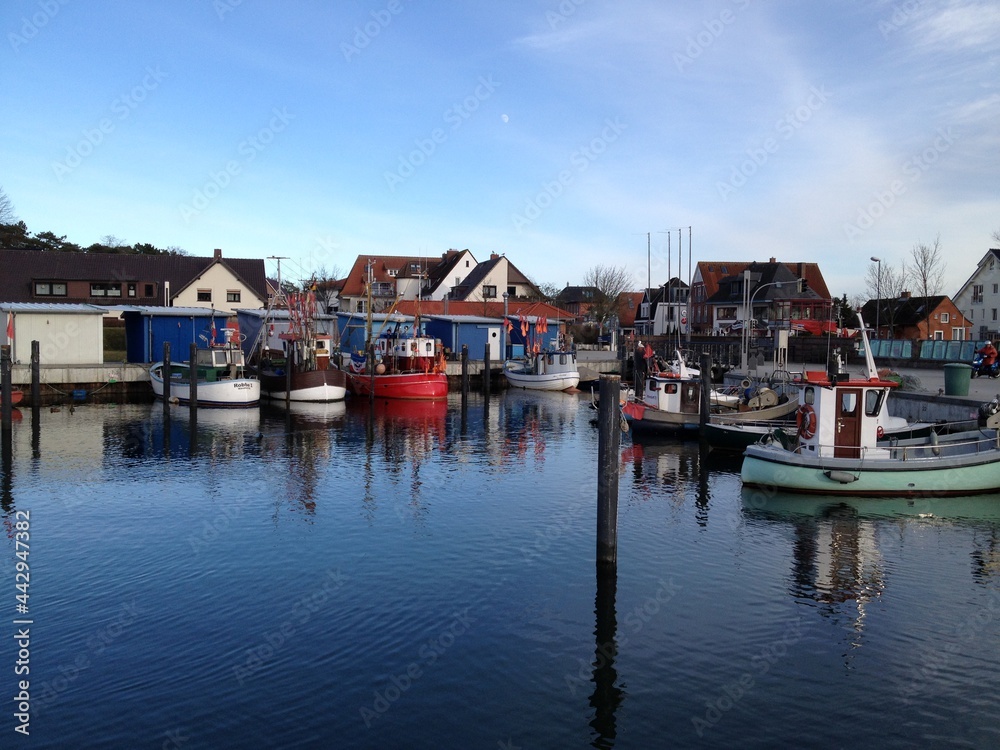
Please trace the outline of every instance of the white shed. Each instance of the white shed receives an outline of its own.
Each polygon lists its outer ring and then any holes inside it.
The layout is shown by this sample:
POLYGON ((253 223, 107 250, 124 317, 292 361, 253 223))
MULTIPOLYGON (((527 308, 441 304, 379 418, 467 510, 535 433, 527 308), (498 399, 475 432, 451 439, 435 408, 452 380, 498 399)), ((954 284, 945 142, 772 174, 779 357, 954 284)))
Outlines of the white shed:
POLYGON ((103 364, 103 317, 107 309, 99 306, 83 304, 31 303, 0 303, 4 334, 1 340, 12 345, 12 359, 14 363, 29 364, 31 356, 31 341, 39 341, 40 361, 43 365, 84 365, 103 364), (11 328, 14 335, 10 339, 11 328))

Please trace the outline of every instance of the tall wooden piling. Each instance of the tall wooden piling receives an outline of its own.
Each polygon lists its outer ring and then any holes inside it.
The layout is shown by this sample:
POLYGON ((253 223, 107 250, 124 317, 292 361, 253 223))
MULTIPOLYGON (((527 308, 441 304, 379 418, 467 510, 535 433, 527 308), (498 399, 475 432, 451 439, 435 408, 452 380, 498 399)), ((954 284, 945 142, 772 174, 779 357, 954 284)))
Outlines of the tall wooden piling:
POLYGON ((286 413, 290 413, 290 407, 293 369, 295 365, 294 361, 296 349, 293 342, 287 342, 287 349, 285 367, 285 405, 286 413))
POLYGON ((710 353, 704 352, 700 355, 701 387, 700 412, 700 426, 703 427, 708 424, 710 417, 710 402, 712 391, 711 371, 712 361, 710 353))
POLYGON ((10 345, 0 346, 0 420, 4 430, 10 430, 12 426, 12 354, 10 345))
POLYGON ((469 391, 469 354, 467 345, 463 343, 461 354, 461 392, 463 405, 467 402, 469 391))
POLYGON ((190 415, 192 423, 196 420, 198 404, 197 381, 197 344, 191 342, 189 352, 189 403, 190 415))
POLYGON ((163 384, 162 388, 163 394, 163 408, 164 416, 169 418, 170 383, 171 383, 170 372, 170 342, 166 340, 163 344, 163 363, 161 371, 163 384))
POLYGON ((484 396, 488 399, 490 395, 491 379, 490 345, 488 341, 485 347, 483 370, 483 390, 484 396))
POLYGON ((40 345, 36 339, 31 342, 31 358, 30 362, 31 376, 31 399, 33 416, 41 406, 40 379, 40 345))
POLYGON ((620 445, 620 376, 602 375, 600 379, 598 425, 599 433, 598 456, 597 565, 616 567, 617 556, 618 486, 618 465, 620 445))

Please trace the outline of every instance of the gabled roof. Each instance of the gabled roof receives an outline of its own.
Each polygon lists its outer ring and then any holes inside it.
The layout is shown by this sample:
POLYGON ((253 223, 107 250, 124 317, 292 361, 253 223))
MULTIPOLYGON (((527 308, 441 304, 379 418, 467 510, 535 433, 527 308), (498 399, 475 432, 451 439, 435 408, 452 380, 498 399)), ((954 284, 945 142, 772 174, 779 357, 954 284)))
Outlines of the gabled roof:
POLYGON ((435 256, 392 256, 358 255, 347 276, 329 285, 345 297, 359 297, 365 295, 366 267, 369 262, 373 262, 373 282, 391 282, 398 278, 425 278, 432 290, 446 281, 466 250, 450 249, 439 257, 435 256))
MULTIPOLYGON (((727 304, 742 303, 742 294, 737 298, 732 297, 731 290, 733 283, 742 286, 745 271, 750 271, 750 290, 754 297, 754 302, 773 300, 802 299, 826 299, 809 285, 806 291, 799 291, 796 281, 799 277, 787 264, 775 262, 748 264, 737 273, 717 278, 717 291, 706 299, 707 304, 727 304)), ((794 264, 795 270, 799 270, 796 266, 803 266, 807 264, 794 264)))
MULTIPOLYGON (((946 301, 951 301, 948 295, 935 295, 927 297, 919 297, 913 296, 879 300, 868 300, 863 306, 861 312, 862 317, 866 324, 872 324, 878 321, 882 324, 903 327, 915 326, 924 321, 932 314, 946 301)), ((967 320, 963 314, 963 320, 967 320)))
POLYGON ((599 298, 600 292, 597 287, 591 286, 567 286, 556 295, 556 300, 562 304, 583 303, 593 303, 599 298))
MULTIPOLYGON (((402 300, 397 303, 395 310, 404 315, 414 315, 419 310, 420 315, 465 315, 485 317, 501 320, 504 314, 504 303, 500 301, 480 302, 482 301, 442 300, 402 300)), ((568 321, 574 318, 572 313, 545 302, 531 302, 510 298, 508 302, 508 316, 513 318, 520 315, 531 316, 541 316, 551 319, 564 319, 568 321)))
POLYGON ((752 262, 710 261, 700 261, 697 265, 699 274, 704 284, 706 299, 715 295, 719 290, 719 284, 723 278, 737 276, 741 276, 745 270, 775 264, 782 265, 791 273, 794 278, 805 278, 809 287, 819 298, 826 300, 830 299, 830 293, 818 264, 801 262, 782 263, 772 259, 768 263, 752 262))
POLYGON ((623 292, 619 297, 619 325, 624 328, 630 328, 634 326, 635 320, 646 292, 623 292))
POLYGON ((991 259, 996 263, 1000 258, 1000 249, 990 249, 979 262, 975 270, 961 287, 954 296, 957 300, 969 286, 973 283, 989 260, 991 259))
POLYGON ((263 260, 167 255, 62 252, 45 251, 0 250, 0 264, 3 268, 0 278, 0 301, 33 301, 31 281, 82 281, 105 282, 109 281, 170 283, 172 296, 180 291, 218 261, 244 284, 262 299, 267 300, 267 287, 263 260))

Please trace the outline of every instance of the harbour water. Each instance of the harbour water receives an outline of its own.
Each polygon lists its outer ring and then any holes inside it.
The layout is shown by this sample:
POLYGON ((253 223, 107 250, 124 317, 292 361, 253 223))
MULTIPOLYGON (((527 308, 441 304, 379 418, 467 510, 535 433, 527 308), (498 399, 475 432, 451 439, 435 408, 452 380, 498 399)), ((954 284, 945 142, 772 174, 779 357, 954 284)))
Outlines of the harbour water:
POLYGON ((0 487, 4 525, 1 669, 5 702, 0 746, 43 748, 549 748, 1000 747, 1000 497, 840 502, 746 493, 739 484, 739 460, 704 453, 694 443, 622 444, 617 578, 599 578, 594 571, 597 433, 585 398, 508 391, 491 399, 430 405, 348 403, 294 410, 202 411, 192 431, 186 408, 175 408, 166 428, 161 405, 86 406, 42 413, 36 430, 29 411, 15 424, 0 487), (17 533, 30 518, 30 597, 27 613, 16 612, 17 533), (17 734, 18 680, 30 680, 30 737, 17 734), (30 628, 30 676, 13 674, 23 654, 13 634, 30 628))

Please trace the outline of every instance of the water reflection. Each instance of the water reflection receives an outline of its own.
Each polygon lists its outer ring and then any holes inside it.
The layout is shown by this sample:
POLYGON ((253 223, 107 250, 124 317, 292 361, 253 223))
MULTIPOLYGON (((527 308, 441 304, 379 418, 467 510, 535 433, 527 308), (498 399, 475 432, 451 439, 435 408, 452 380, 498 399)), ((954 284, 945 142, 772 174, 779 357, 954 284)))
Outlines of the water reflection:
POLYGON ((709 451, 707 446, 693 441, 672 441, 638 440, 634 438, 631 442, 623 445, 621 453, 621 467, 623 483, 631 477, 632 495, 645 500, 667 498, 675 509, 681 509, 689 500, 693 500, 696 522, 701 526, 707 525, 712 495, 712 477, 719 474, 734 475, 739 473, 739 464, 727 456, 709 451))
MULTIPOLYGON (((868 606, 884 593, 887 581, 886 566, 880 547, 880 533, 912 524, 940 524, 974 526, 971 572, 974 580, 983 583, 997 580, 1000 572, 1000 543, 996 523, 1000 516, 995 498, 980 496, 960 498, 852 498, 796 495, 743 488, 741 496, 744 515, 748 518, 792 527, 794 534, 791 565, 792 596, 817 602, 825 607, 827 612, 849 615, 857 637, 852 645, 859 645, 868 606)), ((902 535, 893 534, 893 539, 903 539, 902 535)))
POLYGON ((613 748, 616 737, 616 713, 624 698, 624 691, 618 687, 618 674, 615 663, 618 654, 616 605, 617 575, 613 570, 598 568, 595 604, 595 648, 592 679, 595 686, 588 703, 594 711, 590 724, 596 735, 591 745, 595 748, 613 748))

